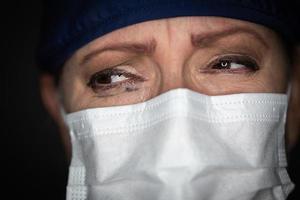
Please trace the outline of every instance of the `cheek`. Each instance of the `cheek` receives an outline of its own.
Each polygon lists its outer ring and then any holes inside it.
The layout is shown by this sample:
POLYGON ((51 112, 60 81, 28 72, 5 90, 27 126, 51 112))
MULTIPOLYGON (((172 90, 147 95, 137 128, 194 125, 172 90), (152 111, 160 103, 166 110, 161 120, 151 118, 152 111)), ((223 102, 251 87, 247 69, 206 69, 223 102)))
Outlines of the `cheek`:
POLYGON ((85 90, 84 86, 81 82, 81 81, 75 78, 66 78, 62 83, 62 85, 64 105, 66 109, 66 111, 71 112, 78 111, 85 104, 86 98, 82 98, 85 97, 86 97, 88 92, 85 90))
POLYGON ((285 72, 285 70, 279 70, 275 71, 276 70, 263 73, 261 80, 263 80, 265 85, 267 92, 278 93, 286 93, 287 89, 287 83, 288 81, 287 76, 285 72))
POLYGON ((289 65, 287 61, 287 58, 284 57, 284 53, 282 52, 277 52, 270 55, 266 55, 265 59, 266 59, 264 67, 260 70, 259 76, 258 78, 263 81, 264 81, 265 87, 267 88, 268 92, 279 93, 286 93, 287 89, 288 81, 288 69, 289 65))

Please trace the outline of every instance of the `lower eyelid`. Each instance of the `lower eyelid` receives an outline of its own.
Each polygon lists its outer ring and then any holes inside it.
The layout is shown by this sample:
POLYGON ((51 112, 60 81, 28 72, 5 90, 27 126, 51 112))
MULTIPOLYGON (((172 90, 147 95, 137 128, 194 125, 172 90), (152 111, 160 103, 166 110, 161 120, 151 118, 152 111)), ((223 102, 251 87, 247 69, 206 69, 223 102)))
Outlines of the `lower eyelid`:
POLYGON ((200 73, 209 74, 232 74, 244 72, 249 72, 249 70, 245 69, 200 69, 199 71, 200 73))
POLYGON ((258 70, 253 70, 247 67, 240 67, 242 68, 230 69, 214 69, 212 68, 198 69, 199 73, 210 74, 241 74, 252 73, 256 73, 254 72, 258 70))
POLYGON ((92 89, 95 91, 100 90, 104 91, 112 89, 119 87, 123 87, 127 90, 128 89, 133 90, 133 86, 134 87, 135 87, 134 89, 136 89, 137 84, 138 86, 138 82, 143 82, 146 80, 138 77, 133 77, 131 78, 130 79, 115 83, 103 85, 102 86, 98 86, 95 88, 92 89), (126 85, 128 87, 126 88, 126 85), (132 88, 129 88, 130 87, 132 88))

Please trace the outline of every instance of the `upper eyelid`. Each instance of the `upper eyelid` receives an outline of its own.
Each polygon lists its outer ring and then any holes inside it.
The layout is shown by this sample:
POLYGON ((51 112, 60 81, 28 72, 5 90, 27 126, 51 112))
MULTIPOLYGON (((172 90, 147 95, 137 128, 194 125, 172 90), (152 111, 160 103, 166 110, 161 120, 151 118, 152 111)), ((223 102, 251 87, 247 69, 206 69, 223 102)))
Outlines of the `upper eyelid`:
POLYGON ((100 71, 99 68, 96 72, 96 70, 93 72, 89 72, 91 73, 86 74, 85 79, 88 83, 90 79, 95 75, 100 73, 101 72, 112 69, 122 66, 133 66, 131 65, 130 65, 128 61, 124 61, 124 62, 118 64, 112 65, 109 66, 109 65, 101 67, 100 71))
MULTIPOLYGON (((120 73, 124 75, 128 78, 132 78, 138 80, 145 81, 148 79, 144 77, 143 78, 141 74, 135 73, 131 71, 127 71, 123 69, 116 69, 116 68, 120 66, 114 66, 115 67, 109 67, 105 69, 99 71, 90 75, 89 80, 88 78, 87 85, 90 86, 92 84, 93 80, 93 78, 97 78, 95 77, 102 74, 100 73, 108 73, 105 75, 115 75, 119 73, 120 73), (109 72, 104 72, 107 71, 109 72)), ((121 66, 125 66, 123 65, 119 65, 121 66)))
MULTIPOLYGON (((117 67, 126 66, 134 68, 132 69, 137 69, 138 63, 138 61, 137 60, 141 57, 135 56, 131 56, 127 57, 124 57, 121 59, 117 61, 112 61, 115 59, 106 60, 106 59, 99 61, 97 62, 99 63, 94 63, 89 71, 86 75, 87 80, 91 75, 103 70, 111 68, 112 69, 117 67)), ((88 67, 87 65, 86 67, 88 67)))
POLYGON ((254 58, 248 55, 242 54, 227 54, 223 55, 219 55, 215 56, 212 58, 207 62, 206 62, 205 66, 207 66, 211 65, 211 64, 222 60, 223 59, 229 58, 230 59, 242 58, 249 59, 254 62, 255 62, 255 64, 259 65, 257 60, 254 58))
POLYGON ((94 78, 99 75, 102 75, 104 72, 104 75, 117 75, 118 73, 127 74, 131 74, 131 73, 124 71, 126 70, 118 69, 113 69, 117 67, 110 67, 105 69, 104 69, 94 73, 91 75, 88 82, 89 82, 94 78))

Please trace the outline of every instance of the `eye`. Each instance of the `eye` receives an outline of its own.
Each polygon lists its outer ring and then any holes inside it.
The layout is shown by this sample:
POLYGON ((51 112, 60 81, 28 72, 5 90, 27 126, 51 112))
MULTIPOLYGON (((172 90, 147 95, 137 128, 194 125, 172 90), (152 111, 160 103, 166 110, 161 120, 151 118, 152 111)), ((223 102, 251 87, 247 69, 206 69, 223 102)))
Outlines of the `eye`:
POLYGON ((208 72, 211 70, 211 72, 253 72, 258 70, 259 68, 257 62, 252 58, 248 56, 236 55, 230 55, 226 56, 223 56, 214 60, 208 65, 208 69, 205 70, 208 72))
POLYGON ((121 82, 129 79, 128 74, 125 72, 115 69, 116 70, 111 69, 107 69, 96 73, 91 77, 89 83, 87 84, 93 88, 94 88, 98 86, 102 86, 107 85, 116 84, 119 82, 121 82))
POLYGON ((95 91, 102 90, 106 90, 118 87, 120 87, 125 84, 127 87, 131 86, 132 88, 136 82, 140 81, 144 81, 144 79, 140 76, 136 74, 133 74, 133 69, 127 71, 124 69, 118 69, 118 67, 114 68, 110 68, 100 71, 96 73, 91 76, 89 81, 86 85, 91 88, 95 91), (130 71, 132 72, 127 72, 130 71))

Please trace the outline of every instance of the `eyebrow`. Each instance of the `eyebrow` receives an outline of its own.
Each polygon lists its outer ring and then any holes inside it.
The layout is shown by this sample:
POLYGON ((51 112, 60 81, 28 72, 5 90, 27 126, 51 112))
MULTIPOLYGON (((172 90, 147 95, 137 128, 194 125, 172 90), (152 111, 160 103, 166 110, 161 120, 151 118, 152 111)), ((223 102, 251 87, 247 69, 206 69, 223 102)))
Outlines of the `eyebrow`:
POLYGON ((244 27, 232 27, 234 28, 229 28, 229 29, 218 32, 207 33, 197 34, 192 34, 191 37, 191 42, 194 47, 203 48, 208 47, 219 40, 225 37, 230 36, 237 34, 247 34, 253 37, 259 41, 267 48, 269 48, 269 46, 261 35, 256 31, 250 28, 244 27))
MULTIPOLYGON (((219 40, 225 37, 230 36, 237 34, 246 34, 250 35, 258 40, 267 48, 269 47, 265 40, 259 33, 254 30, 250 28, 244 27, 234 27, 226 30, 211 32, 209 33, 191 34, 191 42, 193 47, 199 48, 203 48, 208 47, 219 40)), ((109 51, 120 51, 138 54, 151 55, 153 54, 156 48, 157 44, 156 40, 153 38, 145 42, 141 43, 137 42, 134 43, 130 42, 121 42, 116 44, 108 45, 93 51, 84 56, 80 64, 83 65, 93 58, 95 56, 104 52, 109 51)))
POLYGON ((154 39, 152 39, 147 42, 141 43, 130 43, 124 42, 126 43, 120 43, 106 46, 99 49, 97 49, 86 55, 84 57, 81 63, 82 64, 86 63, 87 62, 95 56, 102 53, 106 51, 120 51, 138 54, 151 55, 153 54, 156 48, 156 40, 154 39))

